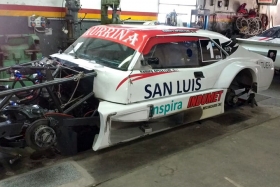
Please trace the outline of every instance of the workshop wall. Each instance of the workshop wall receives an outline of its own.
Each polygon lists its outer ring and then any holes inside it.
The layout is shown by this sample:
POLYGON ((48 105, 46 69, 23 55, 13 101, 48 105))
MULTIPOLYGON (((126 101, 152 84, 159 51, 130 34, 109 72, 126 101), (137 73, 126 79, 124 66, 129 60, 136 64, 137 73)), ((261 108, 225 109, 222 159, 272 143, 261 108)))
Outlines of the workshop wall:
POLYGON ((202 8, 209 9, 211 14, 209 20, 209 25, 208 29, 218 32, 219 32, 228 36, 231 36, 235 29, 234 26, 235 26, 234 22, 238 16, 237 16, 236 12, 240 6, 244 3, 246 3, 246 9, 253 9, 257 7, 257 5, 256 1, 252 0, 230 0, 228 1, 228 5, 225 4, 227 0, 205 0, 207 1, 202 0, 198 0, 198 6, 199 4, 202 8))
POLYGON ((280 2, 279 0, 277 6, 265 6, 261 5, 260 8, 260 12, 263 13, 267 14, 269 18, 269 28, 277 25, 280 25, 280 20, 279 13, 278 13, 280 10, 280 2))
MULTIPOLYGON (((36 33, 40 39, 40 47, 44 56, 47 56, 58 51, 58 48, 64 46, 66 38, 67 37, 62 30, 65 25, 64 19, 65 15, 65 0, 24 0, 0 0, 0 35, 19 34, 27 34, 36 33), (39 32, 35 32, 33 28, 28 28, 28 16, 33 16, 31 15, 42 16, 48 18, 49 23, 47 27, 51 28, 51 34, 47 34, 39 32)), ((128 18, 132 18, 125 23, 137 24, 141 24, 146 21, 157 20, 158 6, 158 0, 121 0, 121 12, 120 19, 123 20, 128 18)), ((83 19, 80 29, 80 35, 92 26, 100 24, 100 17, 101 0, 94 0, 90 1, 86 0, 80 0, 82 7, 78 14, 79 19, 83 19)), ((109 12, 109 17, 111 17, 111 12, 109 12)))
MULTIPOLYGON (((0 16, 29 16, 33 14, 53 18, 64 17, 65 10, 64 5, 66 0, 51 0, 47 1, 43 0, 36 0, 38 1, 28 0, 23 1, 17 0, 0 0, 0 16)), ((130 18, 135 21, 148 21, 157 19, 158 7, 158 0, 140 0, 142 1, 136 0, 121 0, 121 19, 125 19, 130 18)), ((100 19, 100 13, 101 3, 100 5, 101 0, 95 0, 91 1, 85 0, 80 0, 82 8, 79 12, 79 17, 83 19, 86 13, 86 19, 100 19)))
POLYGON ((255 0, 230 0, 227 2, 229 2, 228 6, 224 6, 226 5, 225 3, 226 1, 224 0, 205 0, 207 1, 202 0, 198 0, 198 5, 200 5, 206 9, 210 9, 211 13, 223 12, 227 13, 228 12, 233 12, 235 13, 240 5, 244 3, 248 4, 246 6, 247 9, 256 8, 257 6, 257 4, 255 0), (214 2, 213 3, 213 4, 210 3, 214 2), (221 2, 221 4, 218 3, 221 2), (206 2, 205 4, 203 3, 206 2))

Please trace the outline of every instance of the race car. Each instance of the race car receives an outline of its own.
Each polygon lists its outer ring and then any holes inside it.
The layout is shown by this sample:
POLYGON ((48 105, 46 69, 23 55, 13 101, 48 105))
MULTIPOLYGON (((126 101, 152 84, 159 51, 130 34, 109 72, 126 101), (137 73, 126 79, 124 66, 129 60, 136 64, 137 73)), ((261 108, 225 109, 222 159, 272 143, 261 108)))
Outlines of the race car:
POLYGON ((254 104, 254 94, 269 88, 274 74, 274 65, 271 59, 249 51, 219 33, 191 28, 166 26, 126 25, 98 25, 90 28, 67 49, 43 59, 18 66, 3 68, 12 78, 3 80, 12 82, 12 89, 3 89, 0 93, 0 97, 4 98, 0 104, 0 109, 2 116, 0 126, 0 146, 16 146, 23 147, 27 146, 39 151, 54 147, 65 155, 75 154, 84 146, 89 145, 95 151, 121 143, 176 127, 184 124, 201 120, 224 113, 226 106, 234 106, 239 102, 240 90, 242 94, 247 94, 249 103, 254 104), (33 83, 28 86, 23 82, 33 83), (16 87, 17 82, 21 87, 16 87))
POLYGON ((237 42, 243 47, 251 51, 262 55, 271 58, 274 62, 274 66, 275 70, 279 70, 280 68, 280 53, 276 53, 280 48, 280 26, 275 26, 263 32, 258 35, 245 39, 237 38, 237 42))

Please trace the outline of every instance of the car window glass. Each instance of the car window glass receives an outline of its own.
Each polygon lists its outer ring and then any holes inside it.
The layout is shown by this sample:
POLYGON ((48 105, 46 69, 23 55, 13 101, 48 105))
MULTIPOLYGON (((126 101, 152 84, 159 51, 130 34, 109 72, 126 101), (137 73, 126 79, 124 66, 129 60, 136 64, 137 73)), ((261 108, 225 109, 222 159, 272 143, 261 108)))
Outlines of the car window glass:
POLYGON ((126 71, 130 63, 135 52, 135 50, 129 47, 112 41, 96 38, 79 38, 73 45, 66 49, 64 53, 71 55, 75 55, 78 58, 89 60, 89 62, 96 63, 109 67, 121 70, 126 71))
POLYGON ((280 30, 278 30, 275 35, 274 38, 280 38, 280 30))
POLYGON ((146 60, 149 58, 155 57, 159 59, 159 64, 153 64, 151 65, 153 69, 166 68, 176 68, 191 67, 195 67, 199 66, 198 53, 198 43, 197 41, 193 41, 189 42, 185 41, 187 42, 176 42, 164 43, 158 44, 152 47, 148 54, 144 55, 144 59, 146 60))

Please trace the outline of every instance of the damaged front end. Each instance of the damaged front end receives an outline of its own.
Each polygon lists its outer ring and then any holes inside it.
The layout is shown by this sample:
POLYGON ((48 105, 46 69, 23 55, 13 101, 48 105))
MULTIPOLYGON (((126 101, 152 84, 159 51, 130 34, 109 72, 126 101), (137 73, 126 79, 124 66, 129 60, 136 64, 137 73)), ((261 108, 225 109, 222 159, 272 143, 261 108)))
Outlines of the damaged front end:
POLYGON ((80 151, 91 148, 95 135, 98 134, 100 121, 97 110, 99 102, 94 96, 93 89, 93 83, 96 72, 92 71, 88 71, 70 63, 66 65, 65 61, 55 58, 44 58, 44 59, 10 67, 0 69, 0 72, 5 72, 11 76, 5 79, 0 79, 1 86, 0 99, 1 97, 0 108, 0 147, 14 147, 21 148, 30 147, 36 151, 46 150, 53 147, 59 151, 62 155, 73 155, 80 151))

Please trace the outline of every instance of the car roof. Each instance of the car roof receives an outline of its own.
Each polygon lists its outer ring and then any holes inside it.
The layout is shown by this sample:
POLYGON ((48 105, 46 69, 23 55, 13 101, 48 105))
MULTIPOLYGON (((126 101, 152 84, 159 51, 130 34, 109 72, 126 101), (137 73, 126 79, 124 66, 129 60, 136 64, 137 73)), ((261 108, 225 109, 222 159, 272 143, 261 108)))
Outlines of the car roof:
POLYGON ((219 39, 220 43, 224 43, 230 39, 219 33, 213 32, 214 31, 203 30, 195 28, 181 27, 162 25, 152 25, 120 24, 109 24, 105 25, 99 25, 93 26, 86 31, 81 37, 91 37, 95 38, 96 37, 114 41, 118 42, 133 48, 133 49, 138 50, 144 46, 148 42, 149 38, 163 36, 180 36, 203 37, 208 37, 212 39, 219 39))
POLYGON ((183 27, 179 27, 163 25, 150 25, 124 24, 110 24, 106 25, 97 25, 100 27, 109 28, 122 29, 126 30, 140 33, 144 33, 150 36, 151 37, 159 35, 163 35, 165 34, 167 35, 171 33, 192 33, 197 31, 199 29, 193 28, 183 27))
POLYGON ((217 40, 219 37, 223 37, 225 36, 219 33, 207 30, 185 27, 170 26, 164 25, 151 25, 123 24, 108 24, 106 25, 98 25, 91 27, 101 27, 109 29, 122 29, 130 31, 132 31, 140 33, 144 33, 150 37, 152 37, 160 35, 175 35, 179 34, 180 35, 184 34, 188 35, 190 33, 198 33, 202 34, 202 32, 205 36, 203 37, 209 37, 211 36, 216 38, 217 40))

